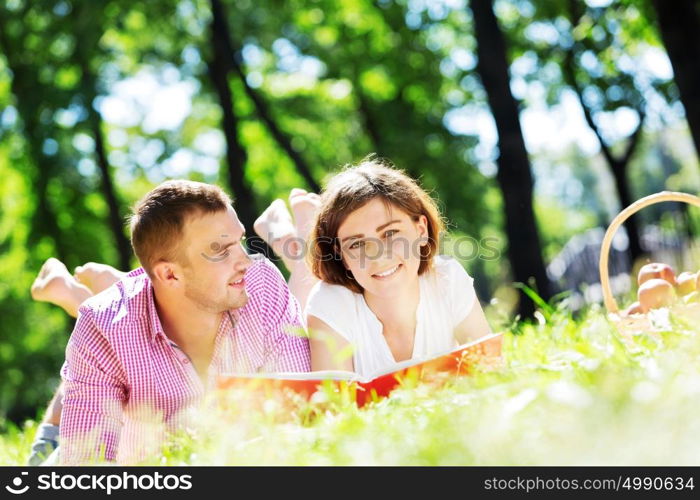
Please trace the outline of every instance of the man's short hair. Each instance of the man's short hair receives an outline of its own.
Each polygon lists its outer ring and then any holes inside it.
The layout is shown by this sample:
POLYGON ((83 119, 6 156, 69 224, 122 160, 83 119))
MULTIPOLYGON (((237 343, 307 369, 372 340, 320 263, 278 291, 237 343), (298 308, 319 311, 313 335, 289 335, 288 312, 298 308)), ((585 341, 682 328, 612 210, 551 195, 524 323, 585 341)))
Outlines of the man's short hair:
POLYGON ((134 207, 130 218, 131 242, 134 251, 142 267, 152 277, 153 266, 162 261, 178 261, 182 256, 180 244, 184 233, 184 224, 188 217, 213 213, 226 210, 232 203, 231 199, 219 186, 186 180, 170 180, 164 182, 148 193, 134 207))

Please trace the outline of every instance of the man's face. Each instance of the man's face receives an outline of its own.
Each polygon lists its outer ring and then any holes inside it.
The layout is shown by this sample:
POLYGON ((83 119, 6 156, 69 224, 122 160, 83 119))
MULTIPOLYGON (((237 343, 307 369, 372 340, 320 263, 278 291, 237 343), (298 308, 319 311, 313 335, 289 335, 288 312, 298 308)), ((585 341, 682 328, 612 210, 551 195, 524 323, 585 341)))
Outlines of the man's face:
POLYGON ((184 281, 184 295, 202 309, 216 313, 242 307, 247 303, 248 297, 246 293, 244 275, 251 262, 243 243, 245 231, 233 208, 228 206, 227 210, 209 214, 197 214, 189 217, 185 224, 181 250, 185 258, 181 264, 184 281))

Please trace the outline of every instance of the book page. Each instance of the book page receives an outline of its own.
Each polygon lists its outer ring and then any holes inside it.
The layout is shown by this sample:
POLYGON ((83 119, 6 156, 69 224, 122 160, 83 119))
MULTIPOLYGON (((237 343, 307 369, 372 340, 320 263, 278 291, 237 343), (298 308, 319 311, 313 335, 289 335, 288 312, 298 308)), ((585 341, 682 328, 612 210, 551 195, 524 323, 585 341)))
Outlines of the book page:
POLYGON ((366 377, 361 377, 355 372, 336 370, 329 370, 309 372, 288 372, 266 373, 233 373, 223 374, 222 377, 227 377, 243 379, 266 379, 289 380, 334 380, 353 381, 363 383, 368 383, 379 377, 386 375, 448 355, 459 352, 502 335, 501 333, 494 333, 486 336, 466 344, 461 345, 453 349, 441 352, 432 356, 412 359, 393 364, 384 370, 372 374, 366 377))
POLYGON ((430 356, 407 360, 394 364, 386 369, 372 374, 370 376, 358 378, 358 381, 362 383, 368 383, 377 378, 412 366, 419 365, 425 362, 455 353, 458 353, 464 350, 502 335, 502 333, 493 333, 480 338, 468 343, 460 345, 453 349, 441 352, 430 356))
POLYGON ((352 381, 357 380, 357 374, 349 371, 331 370, 323 370, 325 371, 302 372, 288 372, 266 373, 228 373, 221 376, 228 377, 246 379, 244 378, 256 379, 260 378, 267 379, 294 380, 343 380, 352 381))

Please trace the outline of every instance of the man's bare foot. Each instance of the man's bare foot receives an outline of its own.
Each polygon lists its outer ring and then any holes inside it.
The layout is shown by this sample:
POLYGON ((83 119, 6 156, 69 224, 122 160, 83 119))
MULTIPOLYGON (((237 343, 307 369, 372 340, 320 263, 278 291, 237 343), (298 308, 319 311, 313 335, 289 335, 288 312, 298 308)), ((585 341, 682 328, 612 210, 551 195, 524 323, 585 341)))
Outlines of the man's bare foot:
POLYGON ((290 192, 289 199, 290 204, 294 217, 294 221, 297 233, 305 242, 313 226, 316 215, 321 204, 321 200, 319 195, 315 193, 311 193, 299 188, 295 188, 290 192))
POLYGON ((281 257, 287 268, 291 270, 295 259, 300 259, 302 248, 290 214, 283 200, 277 198, 270 205, 256 220, 254 224, 254 230, 262 239, 268 243, 277 256, 281 257))
POLYGON ((37 277, 31 287, 31 295, 34 300, 52 303, 61 307, 72 316, 76 317, 78 308, 83 301, 93 295, 91 291, 85 286, 77 282, 75 278, 70 274, 64 264, 56 258, 49 258, 43 265, 40 270, 37 277))
POLYGON ((124 277, 127 273, 118 270, 108 265, 99 263, 89 262, 81 266, 76 267, 74 275, 77 281, 88 287, 94 294, 99 293, 124 277))

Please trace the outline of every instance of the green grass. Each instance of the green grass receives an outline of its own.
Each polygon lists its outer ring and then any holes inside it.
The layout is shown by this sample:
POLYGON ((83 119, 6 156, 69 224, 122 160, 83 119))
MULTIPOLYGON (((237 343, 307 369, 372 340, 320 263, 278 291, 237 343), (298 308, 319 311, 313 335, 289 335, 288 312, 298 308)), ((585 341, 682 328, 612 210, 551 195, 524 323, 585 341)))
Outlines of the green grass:
POLYGON ((6 425, 5 433, 0 435, 0 466, 9 465, 25 465, 29 457, 31 444, 37 427, 36 423, 32 421, 28 421, 21 429, 11 424, 6 425))
MULTIPOLYGON (((514 464, 604 464, 608 465, 700 464, 700 451, 694 439, 700 432, 700 335, 678 323, 656 338, 647 334, 637 337, 633 345, 625 345, 600 311, 594 310, 578 321, 563 311, 552 310, 541 316, 538 324, 518 324, 518 334, 507 333, 504 345, 505 364, 502 368, 484 367, 472 376, 453 380, 441 388, 426 384, 399 389, 391 397, 362 410, 333 394, 324 401, 297 405, 292 411, 271 400, 257 413, 240 405, 225 412, 204 411, 188 434, 178 438, 152 462, 162 464, 398 464, 426 465, 453 464, 509 465, 514 464)), ((32 424, 24 430, 14 429, 0 439, 0 464, 23 464, 33 431, 32 424)))

